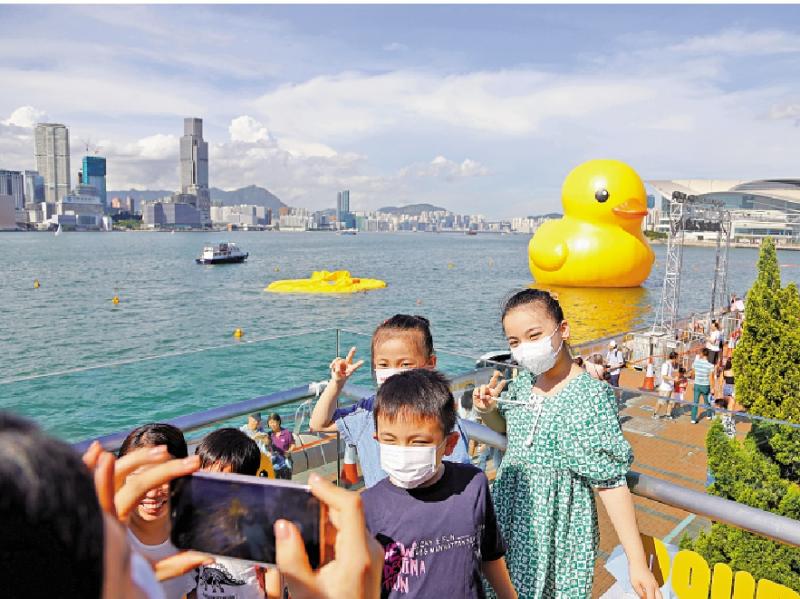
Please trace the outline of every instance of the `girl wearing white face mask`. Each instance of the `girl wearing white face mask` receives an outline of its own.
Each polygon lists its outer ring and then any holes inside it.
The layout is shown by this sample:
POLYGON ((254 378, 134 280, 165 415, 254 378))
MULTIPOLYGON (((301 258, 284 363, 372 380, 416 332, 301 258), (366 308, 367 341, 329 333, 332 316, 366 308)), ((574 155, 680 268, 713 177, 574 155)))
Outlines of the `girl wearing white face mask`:
POLYGON ((529 288, 512 296, 503 308, 502 323, 514 358, 522 370, 501 396, 505 384, 496 372, 490 383, 474 390, 473 403, 487 425, 508 435, 507 451, 495 481, 493 491, 498 520, 509 545, 506 558, 511 577, 521 598, 590 598, 599 537, 593 489, 597 489, 629 560, 631 584, 640 597, 661 597, 656 580, 648 568, 635 517, 632 498, 626 485, 626 474, 633 459, 632 451, 620 428, 615 395, 605 382, 597 380, 573 363, 566 344, 571 332, 558 301, 547 292, 529 288))
MULTIPOLYGON (((388 475, 381 467, 377 443, 374 438, 375 431, 373 415, 374 396, 363 399, 349 407, 337 408, 337 399, 349 378, 364 364, 363 360, 354 361, 356 350, 353 346, 345 358, 336 357, 330 365, 330 381, 314 407, 309 422, 312 431, 339 432, 346 443, 356 448, 365 486, 370 488, 388 475)), ((376 382, 379 387, 390 377, 405 371, 419 368, 432 370, 437 365, 429 322, 426 318, 414 315, 397 314, 377 326, 372 338, 372 364, 376 382)), ((452 454, 446 457, 450 461, 470 463, 467 439, 456 423, 461 439, 452 454)))

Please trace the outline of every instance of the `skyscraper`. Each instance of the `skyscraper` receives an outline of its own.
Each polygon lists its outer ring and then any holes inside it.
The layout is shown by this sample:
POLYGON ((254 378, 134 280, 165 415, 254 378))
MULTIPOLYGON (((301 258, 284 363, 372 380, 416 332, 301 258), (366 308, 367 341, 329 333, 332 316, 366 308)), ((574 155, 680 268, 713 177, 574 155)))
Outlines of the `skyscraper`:
POLYGON ((208 186, 208 144, 203 140, 202 131, 202 118, 184 118, 184 134, 180 140, 181 184, 181 193, 197 196, 196 206, 210 223, 210 194, 208 186))
POLYGON ((43 202, 45 201, 44 180, 38 171, 26 170, 24 173, 24 199, 26 208, 34 204, 43 202))
POLYGON ((45 202, 54 203, 62 199, 70 190, 70 161, 69 130, 62 124, 38 123, 35 130, 35 155, 39 174, 44 178, 45 188, 45 202))
POLYGON ((104 157, 92 156, 84 156, 82 166, 82 183, 86 185, 90 185, 96 188, 101 201, 105 210, 107 210, 106 175, 106 160, 104 157))
POLYGON ((0 195, 7 195, 12 197, 15 210, 23 210, 25 206, 24 197, 24 182, 22 172, 18 171, 0 170, 0 195))

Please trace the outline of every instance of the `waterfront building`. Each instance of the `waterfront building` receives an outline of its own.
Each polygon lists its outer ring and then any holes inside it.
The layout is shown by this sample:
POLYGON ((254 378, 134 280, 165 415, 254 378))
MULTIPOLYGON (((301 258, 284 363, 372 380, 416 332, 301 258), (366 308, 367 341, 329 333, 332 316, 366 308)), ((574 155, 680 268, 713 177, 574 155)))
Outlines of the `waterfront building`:
POLYGON ((106 172, 106 158, 97 156, 84 156, 82 164, 82 183, 88 185, 94 186, 104 208, 107 209, 106 172))
POLYGON ((266 207, 255 205, 242 204, 231 206, 211 206, 211 220, 214 225, 233 225, 244 228, 264 226, 268 224, 266 220, 266 207))
POLYGON ((89 229, 101 228, 103 224, 102 218, 105 210, 94 186, 78 185, 72 193, 66 195, 56 203, 55 214, 48 219, 51 224, 69 225, 89 229))
POLYGON ((24 182, 23 173, 20 171, 0 170, 0 195, 8 195, 13 198, 15 210, 24 210, 25 205, 24 182))
POLYGON ((35 154, 37 170, 44 180, 45 201, 54 204, 70 192, 70 157, 69 130, 65 125, 53 123, 38 123, 35 129, 35 154))
POLYGON ((208 143, 203 139, 202 126, 202 118, 184 118, 184 134, 180 140, 181 193, 195 196, 194 204, 204 217, 204 223, 210 222, 210 197, 208 173, 208 143))
POLYGON ((143 203, 142 210, 142 223, 149 228, 201 228, 206 221, 202 213, 192 204, 161 201, 143 203))
POLYGON ((31 170, 24 170, 24 202, 26 208, 34 204, 45 201, 45 192, 44 179, 37 171, 31 170))
POLYGON ((353 215, 350 211, 350 201, 349 190, 344 190, 337 193, 336 216, 337 228, 344 229, 355 228, 355 219, 353 215))
MULTIPOLYGON (((777 179, 746 181, 737 180, 694 179, 690 180, 653 180, 646 183, 657 191, 656 207, 660 208, 660 220, 656 230, 669 232, 669 201, 675 191, 695 196, 702 201, 719 201, 731 212, 732 228, 732 239, 741 242, 758 242, 765 236, 776 237, 777 243, 800 242, 800 179, 777 179)), ((716 231, 690 231, 689 238, 716 239, 716 231)))
POLYGON ((15 200, 13 196, 0 192, 0 231, 7 230, 16 230, 17 226, 17 222, 15 206, 15 200))
MULTIPOLYGON (((311 230, 313 223, 313 217, 308 210, 301 208, 287 208, 285 214, 280 214, 278 221, 278 228, 282 231, 302 231, 311 230)), ((283 212, 284 208, 278 209, 283 212)))
POLYGON ((127 213, 133 215, 135 211, 135 203, 132 197, 129 196, 123 199, 116 197, 112 198, 110 204, 110 209, 118 214, 127 213))

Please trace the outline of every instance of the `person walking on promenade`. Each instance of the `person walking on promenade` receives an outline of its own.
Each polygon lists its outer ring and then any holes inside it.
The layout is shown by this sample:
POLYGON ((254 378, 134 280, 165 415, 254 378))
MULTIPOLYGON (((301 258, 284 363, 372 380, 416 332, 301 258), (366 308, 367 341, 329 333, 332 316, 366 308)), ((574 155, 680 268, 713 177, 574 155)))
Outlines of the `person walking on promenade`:
POLYGON ((510 298, 503 309, 502 322, 513 356, 522 369, 503 394, 506 383, 496 371, 489 384, 475 388, 472 401, 488 427, 508 434, 508 449, 493 486, 496 515, 508 547, 506 558, 511 577, 520 597, 531 599, 586 599, 591 596, 599 537, 594 488, 603 503, 628 558, 631 585, 640 597, 662 599, 658 585, 648 566, 637 525, 632 498, 625 480, 633 457, 631 448, 621 431, 614 391, 573 364, 566 344, 571 332, 558 301, 545 291, 527 288, 510 298))
POLYGON ((657 419, 662 416, 660 413, 662 406, 666 405, 666 410, 663 416, 671 418, 673 402, 671 400, 672 394, 674 390, 674 385, 678 371, 678 354, 672 350, 662 365, 660 371, 661 380, 658 388, 659 398, 653 415, 653 419, 657 419))
POLYGON ((709 350, 708 360, 713 365, 717 363, 720 352, 721 337, 722 335, 718 321, 714 320, 711 324, 711 329, 706 339, 706 343, 705 347, 709 350))
MULTIPOLYGON (((698 420, 698 414, 699 398, 702 396, 706 405, 711 408, 711 403, 709 398, 711 385, 710 379, 714 366, 709 360, 709 350, 704 347, 700 351, 693 362, 691 376, 694 380, 693 387, 693 405, 691 415, 691 420, 692 424, 697 424, 698 420)), ((711 419, 713 411, 706 411, 706 418, 711 419)))
POLYGON ((611 386, 615 387, 619 387, 619 381, 621 373, 621 370, 624 366, 624 357, 622 353, 619 349, 616 341, 612 339, 609 343, 609 349, 606 355, 606 368, 610 375, 608 381, 611 386))

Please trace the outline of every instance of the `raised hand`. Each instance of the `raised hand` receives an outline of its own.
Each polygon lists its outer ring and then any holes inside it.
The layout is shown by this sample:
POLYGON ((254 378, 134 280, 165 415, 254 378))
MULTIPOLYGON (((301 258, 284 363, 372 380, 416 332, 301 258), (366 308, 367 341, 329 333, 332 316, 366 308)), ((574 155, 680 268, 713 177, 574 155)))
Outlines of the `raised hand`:
POLYGON ((497 400, 507 384, 507 380, 501 378, 503 374, 499 371, 494 371, 489 383, 475 388, 473 391, 473 405, 480 411, 487 412, 493 410, 496 406, 497 400))
MULTIPOLYGON (((137 449, 117 460, 114 455, 104 450, 96 440, 83 455, 83 461, 93 474, 96 491, 101 508, 108 514, 119 521, 123 526, 127 526, 128 517, 149 490, 167 483, 176 478, 191 474, 200 468, 199 456, 192 456, 182 459, 170 459, 166 446, 160 446, 137 449), (133 478, 129 474, 144 466, 150 466, 133 478)), ((161 581, 184 574, 200 566, 213 563, 213 557, 194 551, 184 551, 153 564, 156 576, 161 581)))
POLYGON ((352 362, 356 352, 356 348, 352 347, 345 358, 338 357, 334 359, 330 366, 331 372, 331 381, 337 383, 343 383, 357 370, 364 364, 364 359, 354 363, 352 362))

